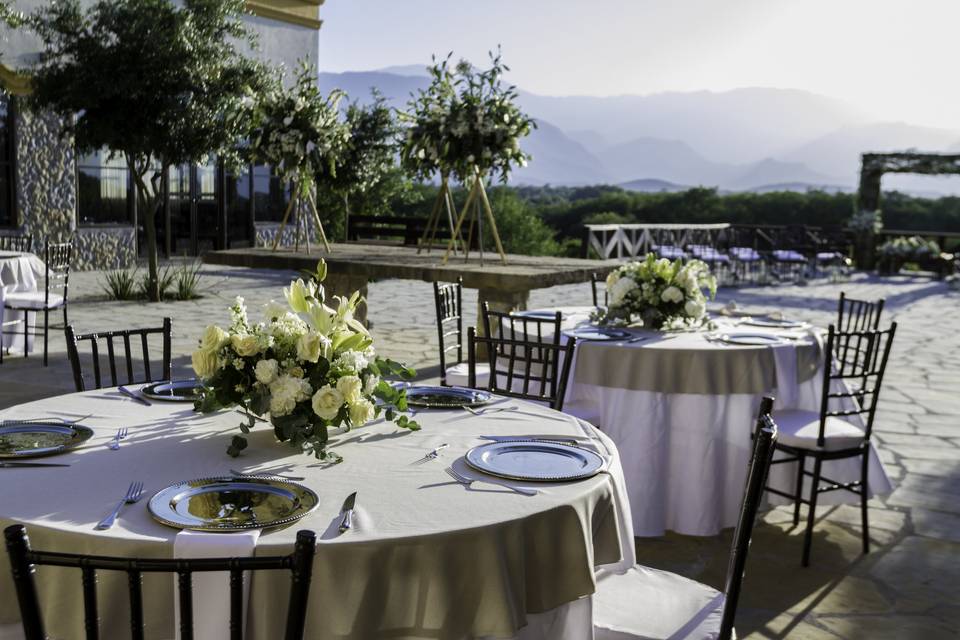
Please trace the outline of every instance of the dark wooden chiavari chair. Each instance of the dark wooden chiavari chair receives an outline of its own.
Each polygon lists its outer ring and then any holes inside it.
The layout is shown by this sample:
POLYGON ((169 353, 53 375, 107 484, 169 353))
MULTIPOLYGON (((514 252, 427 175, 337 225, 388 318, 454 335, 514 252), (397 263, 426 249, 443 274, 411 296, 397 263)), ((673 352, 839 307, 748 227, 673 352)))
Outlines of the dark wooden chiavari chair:
POLYGON ((723 593, 673 573, 637 566, 623 574, 601 574, 594 597, 594 636, 596 640, 621 640, 661 638, 665 640, 682 637, 686 640, 731 640, 734 636, 734 623, 752 534, 777 440, 777 426, 769 411, 773 404, 773 398, 764 398, 753 433, 754 443, 748 467, 744 493, 734 535, 723 593))
POLYGON ((0 235, 0 250, 5 251, 12 251, 26 253, 32 250, 32 235, 0 235))
POLYGON ((284 640, 299 640, 303 637, 317 536, 311 531, 303 530, 298 532, 293 552, 287 556, 193 559, 146 559, 83 555, 57 552, 36 551, 31 549, 25 527, 19 523, 7 527, 4 531, 22 623, 26 640, 47 640, 35 578, 36 566, 53 566, 80 569, 83 599, 86 640, 96 640, 101 637, 99 631, 99 614, 96 590, 98 571, 120 571, 128 575, 131 637, 135 640, 144 639, 145 625, 143 612, 142 577, 144 573, 177 573, 178 597, 180 610, 179 637, 184 640, 193 640, 193 624, 192 574, 198 572, 229 571, 230 605, 230 620, 225 622, 232 640, 242 640, 245 619, 243 589, 245 571, 285 570, 291 573, 291 585, 284 640))
MULTIPOLYGON (((45 250, 45 269, 44 290, 35 292, 15 292, 5 296, 4 305, 9 310, 23 313, 24 351, 27 356, 27 342, 30 332, 29 314, 43 312, 44 320, 43 330, 44 346, 43 365, 48 365, 49 313, 55 309, 63 308, 63 325, 66 326, 68 321, 68 291, 70 268, 72 257, 72 243, 63 243, 53 244, 47 243, 45 250)), ((39 335, 39 331, 34 331, 34 335, 39 335)))
POLYGON ((873 301, 857 300, 846 296, 845 292, 841 292, 838 305, 838 318, 836 327, 838 332, 875 330, 879 328, 880 320, 885 302, 883 298, 873 301))
POLYGON ((840 332, 830 325, 826 347, 821 407, 819 411, 787 410, 774 412, 774 417, 780 428, 780 439, 775 448, 787 456, 774 460, 772 464, 797 463, 797 474, 794 494, 767 486, 766 491, 794 500, 794 524, 799 525, 801 504, 807 504, 808 510, 801 565, 808 567, 818 495, 837 490, 845 490, 860 496, 863 553, 869 553, 868 503, 869 495, 868 470, 872 429, 883 378, 897 326, 894 322, 889 329, 840 332), (822 475, 824 461, 844 459, 861 457, 861 479, 851 482, 839 482, 822 475), (810 479, 809 499, 802 496, 805 477, 810 479), (844 419, 856 415, 865 424, 862 428, 844 419), (813 460, 813 471, 805 469, 807 458, 813 460))
POLYGON ((478 336, 474 327, 469 327, 468 332, 468 362, 469 368, 468 387, 477 388, 478 349, 486 349, 486 363, 489 368, 489 378, 486 388, 493 392, 507 396, 546 403, 553 409, 562 410, 576 339, 572 337, 563 345, 553 342, 543 342, 525 337, 511 338, 503 334, 478 336))
POLYGON ((164 318, 162 327, 76 334, 72 325, 68 325, 65 330, 68 355, 71 363, 75 384, 77 391, 84 391, 87 387, 84 379, 83 368, 79 347, 80 342, 89 342, 93 373, 93 389, 124 384, 170 380, 171 372, 171 345, 172 323, 170 318, 164 318), (160 377, 154 377, 151 370, 148 337, 153 334, 162 334, 162 356, 160 364, 160 377), (101 342, 104 343, 109 371, 111 385, 105 385, 101 367, 101 342), (137 376, 135 371, 134 354, 138 341, 142 358, 142 376, 137 376), (125 366, 118 374, 117 359, 121 348, 125 366), (120 373, 126 372, 125 380, 121 380, 120 373))
MULTIPOLYGON (((442 386, 463 386, 467 384, 466 362, 464 358, 462 290, 462 277, 453 283, 433 282, 436 311, 440 364, 440 381, 442 386)), ((478 378, 485 383, 486 372, 481 368, 478 372, 478 378)))
POLYGON ((593 306, 596 307, 604 306, 605 307, 609 305, 609 295, 606 289, 606 280, 597 273, 591 273, 591 282, 593 306), (603 293, 603 305, 600 304, 600 293, 601 289, 603 293))

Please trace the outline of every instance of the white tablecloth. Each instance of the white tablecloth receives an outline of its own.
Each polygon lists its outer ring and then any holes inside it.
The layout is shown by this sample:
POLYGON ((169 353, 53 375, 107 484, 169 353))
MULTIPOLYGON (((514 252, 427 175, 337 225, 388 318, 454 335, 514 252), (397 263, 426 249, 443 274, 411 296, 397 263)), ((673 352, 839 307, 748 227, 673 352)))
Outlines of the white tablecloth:
MULTIPOLYGON (((334 437, 344 462, 330 467, 276 442, 270 427, 256 427, 242 456, 233 460, 224 452, 241 418, 231 411, 201 417, 185 404, 138 405, 112 389, 68 395, 13 407, 0 418, 93 416, 84 421, 96 434, 83 448, 54 459, 72 464, 65 468, 1 469, 7 490, 0 501, 0 525, 26 523, 34 548, 122 556, 171 557, 177 531, 153 521, 147 510, 147 497, 173 482, 228 473, 230 468, 307 476, 304 483, 320 495, 320 508, 290 528, 264 532, 256 543, 256 555, 289 554, 297 529, 313 529, 319 537, 306 635, 311 639, 446 638, 456 640, 515 637, 519 640, 575 640, 590 636, 594 570, 602 565, 624 568, 634 563, 633 536, 619 457, 611 441, 578 419, 527 403, 507 401, 521 410, 476 417, 462 411, 424 411, 416 414, 424 429, 411 433, 380 422, 334 437), (611 462, 609 471, 582 482, 536 485, 542 492, 533 498, 481 483, 470 489, 452 482, 443 469, 450 465, 469 475, 461 455, 483 441, 480 435, 587 435, 611 462), (146 481, 145 500, 125 509, 113 530, 95 531, 93 525, 109 511, 131 480, 146 481), (354 529, 341 536, 337 531, 341 502, 353 490, 358 492, 354 529), (131 431, 117 452, 104 446, 120 425, 131 431), (414 465, 428 450, 448 443, 438 459, 414 465)), ((79 576, 70 570, 42 567, 37 577, 42 599, 55 605, 58 615, 47 619, 52 637, 82 637, 79 576)), ((275 639, 286 612, 288 575, 265 573, 252 578, 247 637, 275 639)), ((172 638, 174 593, 169 576, 146 576, 144 592, 149 638, 172 638)), ((126 577, 103 573, 98 591, 105 610, 101 637, 126 637, 126 577)), ((18 620, 14 597, 0 598, 0 627, 18 620)), ((6 555, 0 553, 0 593, 12 594, 6 555)))
MULTIPOLYGON (((668 530, 689 535, 713 535, 736 524, 751 447, 750 435, 762 395, 776 395, 779 408, 794 408, 819 411, 822 388, 822 350, 812 337, 775 348, 728 345, 707 341, 702 332, 664 336, 636 343, 579 342, 563 411, 598 425, 615 443, 621 455, 636 536, 659 536, 668 530), (722 391, 711 393, 710 386, 722 391)), ((841 482, 859 479, 859 458, 824 462, 824 475, 841 482)), ((875 450, 870 450, 869 485, 874 494, 889 492, 892 487, 875 450)), ((797 465, 783 464, 772 467, 770 484, 792 492, 797 465)), ((564 308, 564 330, 588 322, 589 309, 564 308)), ((820 504, 858 500, 853 494, 839 491, 820 495, 820 504)), ((765 331, 755 327, 739 327, 752 332, 765 331)))
MULTIPOLYGON (((8 251, 0 251, 0 323, 13 320, 23 320, 23 312, 6 312, 2 303, 6 295, 15 292, 32 292, 38 290, 38 280, 42 279, 45 269, 43 261, 34 254, 8 251)), ((22 352, 24 348, 23 331, 23 324, 17 324, 4 329, 2 341, 2 347, 22 352)), ((32 329, 36 320, 36 314, 30 314, 29 322, 32 329)), ((33 338, 32 331, 28 337, 28 349, 32 349, 33 338)))

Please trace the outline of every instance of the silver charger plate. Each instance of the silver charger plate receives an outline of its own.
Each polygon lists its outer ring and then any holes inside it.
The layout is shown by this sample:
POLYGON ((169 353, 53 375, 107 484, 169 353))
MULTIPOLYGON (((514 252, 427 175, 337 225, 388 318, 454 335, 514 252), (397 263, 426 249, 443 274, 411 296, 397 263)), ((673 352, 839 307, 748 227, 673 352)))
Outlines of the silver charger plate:
POLYGON ((720 341, 730 344, 750 346, 767 346, 783 344, 786 340, 776 335, 760 333, 738 332, 730 332, 732 333, 722 334, 719 338, 720 341))
POLYGON ((742 321, 742 325, 771 328, 781 328, 786 329, 799 328, 807 326, 807 323, 793 320, 779 320, 768 318, 759 318, 753 317, 749 319, 742 321))
POLYGON ((185 379, 183 380, 164 381, 147 385, 141 388, 140 392, 144 397, 155 400, 177 402, 193 402, 200 398, 198 391, 201 385, 197 379, 185 379))
POLYGON ((581 327, 564 332, 569 335, 575 337, 579 340, 598 341, 611 341, 627 339, 633 335, 629 332, 624 330, 604 327, 581 327))
POLYGON ((241 478, 229 477, 202 478, 175 483, 157 492, 149 501, 148 509, 154 519, 165 525, 180 529, 221 532, 271 528, 290 524, 304 517, 316 509, 319 503, 319 495, 302 485, 268 476, 246 476, 241 478))
POLYGON ((465 459, 469 466, 479 471, 495 476, 509 479, 548 482, 568 481, 584 479, 594 476, 602 470, 605 464, 604 458, 592 450, 561 443, 530 439, 526 441, 506 441, 489 443, 475 447, 467 452, 465 459))
POLYGON ((83 425, 40 421, 34 422, 26 421, 6 424, 0 427, 0 459, 47 456, 65 452, 78 446, 93 436, 93 430, 83 425))
MULTIPOLYGON (((531 310, 527 311, 517 311, 510 314, 515 317, 536 319, 549 320, 555 319, 556 315, 556 311, 546 310, 531 310)), ((561 319, 566 316, 561 311, 561 319)))
POLYGON ((487 404, 492 401, 493 397, 488 391, 458 387, 426 386, 412 386, 406 389, 406 396, 408 404, 415 407, 432 408, 448 408, 477 407, 487 404))

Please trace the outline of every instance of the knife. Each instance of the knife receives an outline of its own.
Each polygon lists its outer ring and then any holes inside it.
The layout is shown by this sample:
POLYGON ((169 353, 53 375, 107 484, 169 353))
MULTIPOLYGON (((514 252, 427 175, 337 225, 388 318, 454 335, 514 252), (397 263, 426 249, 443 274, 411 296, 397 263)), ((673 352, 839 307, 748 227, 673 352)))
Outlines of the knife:
POLYGON ((357 492, 352 492, 345 500, 340 511, 343 515, 339 525, 339 533, 344 533, 352 527, 352 521, 357 492))
POLYGON ((147 406, 152 406, 149 401, 136 394, 123 386, 119 386, 118 389, 121 393, 136 401, 137 401, 147 406))
POLYGON ((0 462, 0 467, 8 467, 12 468, 19 467, 67 467, 71 466, 70 464, 58 463, 30 462, 10 461, 8 462, 0 462))

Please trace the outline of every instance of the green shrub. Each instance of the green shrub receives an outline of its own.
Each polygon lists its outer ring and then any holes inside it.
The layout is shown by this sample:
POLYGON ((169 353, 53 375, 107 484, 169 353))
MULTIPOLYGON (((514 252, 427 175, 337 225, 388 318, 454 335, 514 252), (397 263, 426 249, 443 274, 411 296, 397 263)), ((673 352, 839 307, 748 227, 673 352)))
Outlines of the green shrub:
MULTIPOLYGON (((176 274, 172 272, 169 267, 164 267, 162 271, 158 271, 158 288, 160 300, 166 299, 170 291, 174 284, 176 274)), ((141 277, 138 284, 138 291, 139 297, 150 299, 150 283, 149 274, 144 273, 141 277)))
POLYGON ((140 297, 140 290, 138 286, 138 280, 137 276, 138 268, 136 267, 130 269, 118 269, 106 272, 103 279, 100 284, 111 300, 132 300, 140 297))
POLYGON ((182 264, 177 270, 175 276, 175 291, 174 295, 177 300, 189 300, 199 298, 200 269, 201 265, 199 261, 182 264))

